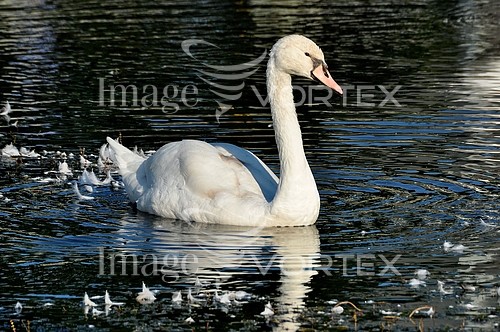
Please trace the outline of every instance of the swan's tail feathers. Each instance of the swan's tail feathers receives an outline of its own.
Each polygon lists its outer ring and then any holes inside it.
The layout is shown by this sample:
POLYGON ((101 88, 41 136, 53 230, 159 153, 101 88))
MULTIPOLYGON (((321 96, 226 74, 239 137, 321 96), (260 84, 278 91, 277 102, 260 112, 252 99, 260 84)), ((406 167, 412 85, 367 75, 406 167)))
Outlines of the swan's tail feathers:
POLYGON ((110 147, 111 153, 111 158, 115 164, 120 168, 120 172, 127 170, 135 173, 137 169, 140 165, 146 158, 140 156, 122 145, 115 140, 107 136, 107 141, 110 147))
POLYGON ((145 174, 140 167, 147 158, 138 155, 111 138, 107 137, 107 141, 110 147, 112 161, 118 166, 120 174, 125 185, 130 201, 135 202, 142 196, 146 180, 145 174))

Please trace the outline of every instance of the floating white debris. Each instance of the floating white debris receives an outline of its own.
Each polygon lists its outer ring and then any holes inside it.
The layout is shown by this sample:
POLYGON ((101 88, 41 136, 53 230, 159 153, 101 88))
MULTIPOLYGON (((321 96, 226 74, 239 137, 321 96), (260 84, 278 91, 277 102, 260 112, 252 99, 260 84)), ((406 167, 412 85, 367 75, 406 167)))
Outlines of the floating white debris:
POLYGON ((89 185, 84 185, 84 188, 87 192, 92 193, 93 193, 93 187, 89 185))
POLYGON ((105 304, 108 306, 120 306, 124 304, 125 303, 117 302, 113 302, 110 298, 108 291, 106 289, 104 298, 105 300, 105 304))
POLYGON ((75 181, 74 180, 71 184, 74 192, 78 199, 81 200, 93 200, 94 198, 94 197, 83 195, 80 193, 77 182, 75 181))
POLYGON ((430 308, 426 310, 420 310, 419 313, 425 315, 426 315, 432 318, 433 314, 434 316, 435 311, 432 306, 431 308, 430 306, 430 308))
POLYGON ((240 290, 241 291, 232 292, 232 294, 230 294, 230 296, 233 295, 235 300, 243 300, 251 298, 251 294, 240 290))
POLYGON ((196 277, 195 283, 195 287, 202 287, 204 286, 202 282, 200 281, 199 277, 196 277))
POLYGON ((172 296, 172 301, 175 303, 181 303, 182 301, 182 295, 181 291, 176 291, 178 292, 174 292, 172 296))
POLYGON ((112 188, 117 189, 124 188, 124 186, 123 182, 119 181, 111 181, 111 186, 112 188))
POLYGON ((343 313, 344 312, 344 308, 341 306, 334 306, 336 307, 332 308, 332 312, 333 314, 337 314, 339 315, 343 313))
POLYGON ((84 170, 79 178, 79 182, 80 184, 95 185, 101 185, 101 183, 98 179, 93 170, 90 171, 84 170))
POLYGON ((446 295, 453 294, 453 291, 451 290, 445 290, 444 287, 444 282, 440 281, 437 281, 438 285, 438 290, 441 294, 446 295))
POLYGON ((68 165, 66 161, 62 161, 64 162, 59 162, 59 166, 58 169, 60 174, 67 175, 71 175, 73 174, 68 165))
POLYGON ((21 313, 23 309, 23 308, 22 304, 18 301, 16 304, 14 309, 15 309, 16 314, 21 314, 21 313))
POLYGON ((444 251, 447 252, 451 251, 459 253, 461 253, 468 248, 462 245, 463 244, 454 245, 453 243, 446 241, 445 241, 443 245, 444 251))
POLYGON ((100 148, 99 152, 98 165, 100 165, 103 167, 104 167, 108 164, 112 164, 112 157, 109 146, 107 143, 104 143, 100 148))
POLYGON ((271 305, 269 301, 265 306, 264 311, 259 314, 267 317, 271 317, 270 316, 274 315, 274 310, 273 310, 271 305))
POLYGON ((20 151, 19 152, 21 156, 31 158, 39 158, 40 156, 41 155, 37 153, 33 150, 30 151, 24 147, 21 147, 20 151))
POLYGON ((188 317, 185 321, 186 323, 191 324, 195 322, 193 318, 192 317, 188 317))
POLYGON ((443 246, 444 251, 446 252, 450 250, 450 248, 451 248, 455 245, 450 242, 446 241, 444 241, 443 246))
POLYGON ((218 291, 216 290, 215 289, 214 301, 216 302, 220 302, 221 296, 218 295, 218 291))
POLYGON ((231 303, 231 299, 230 301, 229 295, 230 294, 226 293, 224 294, 219 298, 219 302, 225 305, 230 305, 231 303))
POLYGON ((2 107, 0 114, 1 116, 5 116, 9 114, 12 110, 9 102, 7 100, 4 106, 5 107, 2 107))
POLYGON ((85 292, 83 302, 86 307, 94 307, 98 305, 92 301, 89 297, 87 293, 88 292, 85 292))
POLYGON ((464 304, 463 307, 468 310, 477 310, 479 307, 477 305, 470 303, 466 303, 468 304, 464 304))
POLYGON ((12 200, 6 197, 1 193, 0 194, 0 200, 3 200, 5 202, 9 202, 12 200))
POLYGON ((11 143, 12 144, 8 144, 1 150, 2 156, 11 157, 16 157, 20 156, 20 153, 18 149, 11 143))
POLYGON ((418 279, 412 278, 408 283, 409 286, 413 288, 417 288, 421 286, 426 286, 426 282, 420 279, 418 279))
POLYGON ((88 160, 82 155, 80 155, 80 165, 82 169, 84 169, 90 166, 91 166, 91 162, 88 160))
MULTIPOLYGON (((9 114, 11 111, 11 107, 8 101, 7 100, 5 104, 2 108, 0 112, 0 116, 9 124, 9 123, 11 119, 9 115, 9 114)), ((17 120, 16 122, 16 127, 17 125, 17 120)))
POLYGON ((380 313, 385 316, 400 316, 402 313, 401 312, 397 312, 388 310, 380 310, 380 313))
POLYGON ((415 275, 416 275, 418 279, 423 280, 430 276, 430 272, 428 270, 424 269, 419 269, 415 271, 415 275))
POLYGON ((103 314, 105 312, 97 309, 98 308, 92 307, 92 308, 92 315, 95 316, 99 316, 103 314))
POLYGON ((457 244, 459 245, 456 245, 450 248, 450 251, 461 253, 465 250, 467 250, 467 247, 461 244, 457 244))
POLYGON ((114 181, 115 181, 112 176, 110 170, 108 170, 107 173, 106 178, 102 181, 99 183, 102 185, 108 185, 112 183, 114 181))
POLYGON ((133 150, 134 153, 144 158, 148 158, 147 157, 143 150, 138 148, 136 145, 133 150))
POLYGON ((461 284, 460 286, 464 291, 469 292, 474 292, 476 291, 476 287, 472 285, 466 284, 461 284))
POLYGON ((500 226, 497 226, 497 225, 485 222, 483 219, 480 219, 480 224, 485 227, 499 228, 498 227, 500 226))
POLYGON ((142 290, 138 295, 136 298, 136 301, 142 304, 149 304, 153 303, 156 299, 153 292, 148 289, 143 281, 142 286, 142 290))
POLYGON ((187 299, 189 303, 194 303, 198 301, 198 300, 193 297, 191 289, 189 289, 188 292, 187 299))

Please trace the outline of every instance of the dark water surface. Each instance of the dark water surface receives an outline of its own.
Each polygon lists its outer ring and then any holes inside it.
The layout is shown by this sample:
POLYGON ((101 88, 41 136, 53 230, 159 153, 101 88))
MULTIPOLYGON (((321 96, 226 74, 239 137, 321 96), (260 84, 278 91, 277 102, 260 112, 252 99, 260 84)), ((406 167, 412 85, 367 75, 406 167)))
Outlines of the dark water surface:
POLYGON ((287 330, 385 329, 400 330, 498 330, 500 310, 499 213, 500 179, 500 10, 498 1, 414 1, 408 2, 354 1, 330 2, 276 1, 170 2, 148 1, 0 1, 0 103, 11 102, 10 119, 0 118, 0 148, 12 143, 43 155, 37 158, 2 157, 0 167, 0 249, 0 330, 31 330, 287 330), (256 66, 230 67, 260 58, 280 36, 302 32, 322 47, 334 78, 347 90, 344 98, 316 99, 329 93, 311 82, 296 79, 296 100, 306 99, 297 106, 307 155, 322 196, 322 211, 314 227, 257 230, 201 225, 167 220, 134 211, 128 204, 124 189, 94 185, 93 200, 78 200, 68 183, 82 174, 78 153, 83 150, 101 180, 106 176, 95 164, 105 137, 122 135, 125 145, 151 151, 170 141, 186 138, 230 142, 252 150, 278 172, 278 162, 269 110, 265 104, 265 59, 256 66), (84 313, 82 294, 103 295, 106 290, 123 305, 104 313, 84 313), (154 304, 143 305, 134 301, 143 281, 158 292, 154 304), (216 289, 218 295, 243 290, 251 295, 229 305, 214 301, 216 289), (243 83, 241 97, 228 100, 216 94, 226 93, 212 83, 234 87, 243 83), (363 311, 356 314, 348 304, 342 314, 331 313, 336 301, 351 301, 363 311), (56 152, 65 153, 73 174, 62 180, 57 165, 64 158, 56 152), (419 268, 431 272, 424 285, 412 287, 410 283, 419 268), (246 73, 256 68, 255 74, 230 82, 210 75, 246 73), (124 95, 116 91, 114 104, 109 90, 121 84, 132 85, 124 95), (410 313, 420 306, 433 306, 433 316, 410 313), (183 40, 199 39, 215 45, 193 41, 188 55, 181 47, 183 40), (276 313, 268 319, 260 314, 269 301, 276 313), (172 293, 181 290, 185 301, 173 304, 172 293), (186 300, 189 288, 199 301, 189 304, 186 300), (466 246, 446 250, 443 242, 466 246), (15 303, 23 305, 23 311, 16 314, 15 303), (220 104, 233 107, 221 113, 220 104), (444 292, 439 290, 438 281, 444 282, 444 292), (195 287, 197 277, 204 285, 195 287))

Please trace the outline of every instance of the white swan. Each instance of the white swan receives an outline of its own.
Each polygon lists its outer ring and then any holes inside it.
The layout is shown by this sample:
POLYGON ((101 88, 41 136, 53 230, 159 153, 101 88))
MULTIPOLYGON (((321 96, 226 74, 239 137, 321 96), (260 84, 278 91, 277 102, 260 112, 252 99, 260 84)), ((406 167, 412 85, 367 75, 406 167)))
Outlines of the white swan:
POLYGON ((301 35, 289 35, 278 40, 271 50, 267 68, 267 86, 280 162, 280 179, 253 153, 230 144, 212 144, 195 140, 186 140, 166 144, 148 159, 138 156, 108 136, 107 140, 114 154, 130 200, 136 203, 138 210, 165 217, 197 222, 265 227, 272 226, 301 226, 314 224, 318 217, 320 200, 315 181, 305 156, 301 134, 293 99, 291 74, 318 80, 342 95, 342 90, 328 72, 322 51, 314 42, 301 35))

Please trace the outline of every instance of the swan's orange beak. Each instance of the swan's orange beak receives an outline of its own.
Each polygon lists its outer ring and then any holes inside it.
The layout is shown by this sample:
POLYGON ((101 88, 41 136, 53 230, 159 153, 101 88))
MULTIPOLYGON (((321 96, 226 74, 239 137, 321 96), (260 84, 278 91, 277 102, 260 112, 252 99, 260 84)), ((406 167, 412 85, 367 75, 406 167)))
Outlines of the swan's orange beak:
POLYGON ((343 90, 342 89, 333 79, 327 69, 326 64, 323 63, 319 65, 312 71, 312 74, 315 78, 341 95, 343 94, 343 90))

